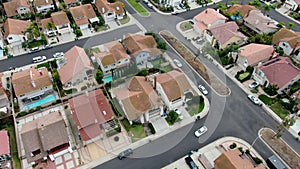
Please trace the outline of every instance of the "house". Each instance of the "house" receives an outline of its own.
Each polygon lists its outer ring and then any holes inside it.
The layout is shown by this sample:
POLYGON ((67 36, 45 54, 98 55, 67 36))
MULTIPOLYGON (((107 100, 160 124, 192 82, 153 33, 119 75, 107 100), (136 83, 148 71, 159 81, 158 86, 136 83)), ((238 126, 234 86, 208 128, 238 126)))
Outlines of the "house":
POLYGON ((99 22, 99 20, 91 4, 86 4, 84 5, 78 6, 69 8, 73 18, 78 27, 82 30, 88 29, 89 23, 91 24, 95 22, 99 22))
POLYGON ((67 8, 74 7, 79 5, 79 1, 75 0, 64 0, 64 2, 67 8))
POLYGON ((246 5, 237 4, 233 4, 227 11, 228 14, 230 15, 231 19, 235 20, 238 19, 243 18, 248 16, 250 11, 255 10, 256 10, 256 7, 255 7, 251 5, 246 4, 246 5))
POLYGON ((77 46, 74 46, 74 47, 67 51, 64 56, 64 59, 60 60, 60 62, 58 66, 58 71, 60 78, 61 83, 64 85, 64 88, 75 86, 81 83, 90 79, 94 78, 94 68, 89 58, 85 52, 84 49, 77 46))
POLYGON ((246 18, 244 18, 244 25, 246 26, 255 32, 259 34, 263 34, 263 33, 267 34, 271 33, 276 32, 278 28, 277 26, 278 22, 266 16, 259 10, 251 10, 246 18))
POLYGON ((125 49, 121 43, 117 41, 113 41, 104 45, 104 51, 97 53, 95 51, 94 56, 96 57, 97 61, 97 62, 100 66, 101 69, 104 74, 104 76, 111 75, 111 70, 125 66, 130 62, 130 55, 128 55, 125 49))
POLYGON ((257 165, 255 162, 255 165, 252 161, 252 159, 249 159, 250 157, 244 154, 244 156, 238 149, 234 149, 234 150, 227 151, 221 154, 214 162, 214 168, 217 169, 265 169, 266 167, 262 164, 257 165))
POLYGON ((5 92, 3 87, 0 87, 0 112, 8 113, 6 112, 8 112, 9 102, 8 98, 5 92))
POLYGON ((68 101, 74 118, 79 130, 80 137, 84 144, 88 144, 97 140, 103 138, 103 134, 108 130, 114 126, 116 126, 113 117, 114 117, 113 112, 108 101, 103 93, 101 89, 97 89, 97 90, 86 93, 73 98, 68 101))
MULTIPOLYGON (((160 0, 158 1, 160 5, 170 6, 174 7, 180 4, 181 3, 182 3, 185 1, 179 0, 171 0, 163 1, 165 0, 160 0)), ((186 0, 185 2, 190 3, 195 2, 192 0, 186 0)))
POLYGON ((53 112, 36 119, 28 122, 22 125, 20 135, 21 139, 25 152, 25 156, 28 162, 29 163, 33 163, 39 160, 44 159, 48 157, 53 160, 57 157, 69 152, 70 146, 69 139, 67 131, 65 122, 60 112, 56 111, 58 112, 53 112))
POLYGON ((126 38, 124 39, 123 39, 122 43, 126 50, 135 58, 136 64, 143 64, 148 61, 151 60, 153 60, 161 56, 162 52, 157 48, 157 44, 153 36, 149 35, 132 34, 128 34, 126 38))
POLYGON ((52 13, 50 18, 46 18, 41 20, 42 27, 44 31, 44 34, 50 37, 52 36, 59 35, 66 33, 71 33, 72 31, 71 24, 70 26, 70 21, 67 16, 65 12, 64 11, 60 11, 58 12, 52 13), (54 24, 55 26, 55 28, 51 28, 49 29, 47 25, 48 25, 49 22, 54 24))
POLYGON ((267 45, 261 44, 251 43, 240 48, 239 51, 237 62, 241 67, 245 69, 249 66, 255 66, 260 63, 262 63, 276 56, 275 50, 273 46, 271 45, 267 45))
POLYGON ((5 159, 8 157, 6 156, 10 156, 10 147, 9 140, 8 131, 6 130, 0 130, 0 138, 1 142, 0 147, 0 157, 4 158, 5 159))
POLYGON ((293 11, 297 11, 298 8, 299 10, 300 1, 298 0, 288 0, 284 1, 283 5, 284 7, 293 11))
POLYGON ((37 13, 40 13, 45 14, 49 11, 53 11, 55 8, 55 4, 57 8, 58 6, 59 8, 59 2, 54 0, 34 0, 33 3, 33 4, 36 9, 37 13))
POLYGON ((123 19, 124 15, 125 15, 124 4, 122 2, 118 1, 111 3, 110 3, 106 0, 95 0, 95 5, 97 9, 106 23, 107 22, 123 19))
POLYGON ((193 93, 191 85, 189 80, 185 75, 184 73, 178 70, 172 70, 172 71, 165 73, 160 74, 154 77, 153 82, 154 89, 155 89, 169 110, 173 110, 178 107, 183 105, 185 101, 185 94, 189 92, 193 93))
MULTIPOLYGON (((225 23, 227 19, 226 17, 221 14, 217 11, 211 8, 207 8, 207 9, 195 16, 193 18, 194 26, 193 24, 194 29, 200 36, 204 36, 205 35, 205 31, 210 28, 219 24, 225 23)), ((207 36, 208 41, 210 41, 212 40, 208 37, 207 36)), ((208 34, 207 32, 206 34, 208 34)))
POLYGON ((280 30, 273 35, 272 43, 277 46, 281 48, 284 52, 284 54, 288 56, 294 54, 296 59, 299 58, 300 61, 300 42, 300 32, 295 32, 292 30, 285 28, 281 28, 280 30))
POLYGON ((7 2, 3 3, 4 9, 7 17, 12 17, 16 16, 23 17, 26 13, 31 12, 31 7, 29 1, 25 0, 14 0, 7 2))
POLYGON ((300 79, 300 69, 296 67, 288 57, 277 57, 259 66, 255 67, 255 69, 253 75, 253 79, 257 81, 259 83, 264 86, 267 86, 271 84, 273 85, 277 85, 279 87, 278 91, 279 93, 291 87, 291 85, 295 82, 300 79))
POLYGON ((12 47, 17 46, 21 46, 22 42, 25 42, 27 39, 26 35, 25 37, 25 32, 31 23, 30 21, 26 21, 15 19, 8 18, 4 23, 3 25, 4 29, 4 37, 9 45, 10 46, 12 47))
POLYGON ((163 115, 163 103, 153 88, 151 84, 146 77, 138 76, 134 76, 127 82, 125 87, 119 88, 113 92, 125 115, 129 121, 131 125, 133 121, 137 121, 143 123, 147 122, 151 119, 163 115))
POLYGON ((211 29, 206 31, 209 32, 210 32, 212 37, 213 38, 208 38, 212 40, 210 43, 214 46, 218 47, 220 49, 224 49, 227 47, 228 47, 233 44, 239 45, 239 46, 247 42, 248 37, 238 31, 239 28, 235 21, 232 21, 221 24, 219 24, 210 28, 211 29))
POLYGON ((29 103, 38 100, 47 96, 51 94, 53 94, 53 90, 51 80, 51 75, 45 67, 37 69, 38 68, 33 67, 28 69, 13 73, 12 78, 12 84, 14 91, 16 97, 17 97, 19 104, 24 103, 29 103))

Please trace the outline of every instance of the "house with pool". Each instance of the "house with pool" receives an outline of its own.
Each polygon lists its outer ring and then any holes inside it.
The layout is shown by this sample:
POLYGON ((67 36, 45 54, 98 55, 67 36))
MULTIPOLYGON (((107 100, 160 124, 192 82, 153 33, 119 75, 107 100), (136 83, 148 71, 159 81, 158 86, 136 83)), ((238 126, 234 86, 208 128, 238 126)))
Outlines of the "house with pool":
POLYGON ((24 70, 20 70, 19 72, 15 72, 12 76, 12 83, 15 95, 17 98, 20 107, 20 111, 25 111, 51 102, 56 100, 57 96, 52 87, 52 84, 51 73, 44 67, 38 69, 35 67, 31 67, 31 68, 24 70))

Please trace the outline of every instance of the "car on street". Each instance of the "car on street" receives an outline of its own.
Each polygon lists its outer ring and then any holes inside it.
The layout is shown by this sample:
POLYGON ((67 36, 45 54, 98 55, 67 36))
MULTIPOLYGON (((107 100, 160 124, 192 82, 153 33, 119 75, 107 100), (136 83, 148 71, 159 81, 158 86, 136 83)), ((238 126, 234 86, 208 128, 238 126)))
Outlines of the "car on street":
POLYGON ((198 85, 199 90, 205 95, 209 94, 208 93, 207 89, 202 85, 200 85, 202 84, 198 85))
POLYGON ((146 4, 148 4, 148 0, 144 0, 142 1, 146 4))
POLYGON ((63 57, 64 55, 64 53, 62 52, 58 52, 54 54, 53 55, 54 58, 63 57))
POLYGON ((127 157, 132 154, 133 154, 133 150, 130 148, 128 149, 127 149, 121 152, 118 156, 118 157, 121 161, 122 159, 127 157))
POLYGON ((259 99, 252 95, 248 95, 248 97, 254 104, 258 105, 262 105, 261 101, 259 99))
POLYGON ((45 45, 43 49, 46 50, 54 47, 50 44, 46 45, 45 45))
POLYGON ((35 48, 30 48, 29 51, 29 53, 34 53, 40 51, 39 47, 33 47, 35 48))
POLYGON ((195 131, 195 133, 194 133, 196 137, 200 137, 202 135, 208 131, 206 130, 208 130, 206 126, 202 126, 202 127, 195 131))
POLYGON ((189 169, 198 169, 198 167, 190 156, 186 157, 185 160, 186 164, 191 168, 189 169))
POLYGON ((253 82, 249 84, 249 88, 254 89, 258 87, 259 85, 260 84, 256 81, 253 82))
POLYGON ((171 12, 172 15, 177 15, 179 13, 176 11, 171 12))
POLYGON ((47 59, 46 56, 38 56, 33 58, 33 63, 36 63, 44 61, 47 59))
POLYGON ((182 66, 182 65, 179 60, 175 59, 173 61, 180 69, 182 66))
POLYGON ((152 9, 153 7, 153 6, 149 1, 147 5, 147 6, 152 9))

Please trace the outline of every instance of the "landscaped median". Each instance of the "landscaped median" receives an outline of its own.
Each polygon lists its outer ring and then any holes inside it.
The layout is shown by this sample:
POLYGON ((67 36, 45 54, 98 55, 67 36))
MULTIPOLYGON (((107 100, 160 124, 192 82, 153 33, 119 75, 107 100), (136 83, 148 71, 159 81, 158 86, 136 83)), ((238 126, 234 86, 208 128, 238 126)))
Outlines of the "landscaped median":
POLYGON ((135 0, 127 0, 128 4, 129 2, 130 4, 140 15, 145 16, 149 16, 149 12, 141 5, 139 1, 135 0))

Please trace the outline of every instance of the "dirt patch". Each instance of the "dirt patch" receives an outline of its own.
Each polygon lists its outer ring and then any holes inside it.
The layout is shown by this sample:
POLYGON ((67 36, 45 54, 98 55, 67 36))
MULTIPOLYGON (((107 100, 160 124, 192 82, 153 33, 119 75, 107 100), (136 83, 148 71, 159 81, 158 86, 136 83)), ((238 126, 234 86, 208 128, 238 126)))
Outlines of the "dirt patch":
POLYGON ((223 82, 217 77, 216 77, 214 73, 207 69, 206 68, 199 60, 195 60, 195 58, 196 56, 188 49, 175 37, 169 32, 167 31, 161 31, 160 34, 182 57, 192 66, 197 73, 199 73, 206 82, 211 85, 211 86, 218 94, 223 95, 227 95, 231 92, 229 90, 223 82))
POLYGON ((265 142, 280 156, 280 158, 284 160, 291 168, 295 169, 299 169, 300 163, 300 158, 297 153, 294 152, 282 139, 278 138, 273 138, 273 137, 275 134, 275 132, 270 129, 265 129, 261 131, 262 137, 265 142))

